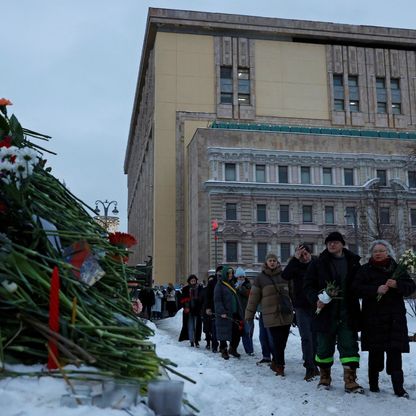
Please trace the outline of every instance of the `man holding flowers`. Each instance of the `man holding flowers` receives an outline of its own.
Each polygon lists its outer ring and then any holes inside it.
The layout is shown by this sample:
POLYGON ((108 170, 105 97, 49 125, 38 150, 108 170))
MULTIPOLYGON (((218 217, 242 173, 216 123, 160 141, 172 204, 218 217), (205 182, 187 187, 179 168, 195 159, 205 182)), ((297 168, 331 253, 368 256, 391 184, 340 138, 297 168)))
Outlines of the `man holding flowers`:
POLYGON ((336 344, 340 355, 340 359, 344 369, 344 387, 346 392, 363 393, 363 389, 356 381, 356 370, 359 366, 358 329, 360 310, 359 299, 352 293, 352 283, 360 264, 360 257, 354 253, 345 248, 345 240, 339 232, 332 232, 325 239, 326 248, 317 259, 312 260, 307 270, 304 281, 304 289, 309 302, 317 308, 320 312, 315 315, 315 326, 317 333, 317 351, 315 360, 320 369, 320 380, 318 386, 329 389, 331 381, 331 368, 334 361, 333 357, 336 344), (337 296, 330 299, 319 295, 333 293, 333 287, 337 288, 337 296), (325 290, 331 285, 331 290, 325 290))

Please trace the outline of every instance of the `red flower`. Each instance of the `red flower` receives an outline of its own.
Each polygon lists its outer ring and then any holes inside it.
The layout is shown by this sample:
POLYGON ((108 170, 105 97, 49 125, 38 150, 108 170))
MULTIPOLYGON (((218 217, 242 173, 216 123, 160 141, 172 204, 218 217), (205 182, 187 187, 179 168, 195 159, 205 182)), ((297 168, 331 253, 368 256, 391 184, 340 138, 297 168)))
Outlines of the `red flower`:
POLYGON ((121 232, 115 232, 109 234, 109 242, 114 245, 120 247, 125 248, 129 248, 136 244, 137 244, 137 239, 136 241, 135 237, 130 234, 121 232))
POLYGON ((3 106, 12 105, 12 102, 9 100, 5 98, 0 98, 0 106, 3 106))
POLYGON ((9 136, 5 136, 0 142, 0 147, 4 147, 8 148, 11 147, 12 139, 13 138, 9 136))

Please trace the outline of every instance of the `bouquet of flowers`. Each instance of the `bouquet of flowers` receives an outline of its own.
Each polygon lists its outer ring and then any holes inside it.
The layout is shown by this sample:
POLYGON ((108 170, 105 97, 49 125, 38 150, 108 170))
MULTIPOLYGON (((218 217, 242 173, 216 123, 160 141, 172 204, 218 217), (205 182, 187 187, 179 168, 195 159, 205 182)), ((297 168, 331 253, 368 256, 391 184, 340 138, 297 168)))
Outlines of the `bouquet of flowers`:
MULTIPOLYGON (((342 298, 338 296, 341 292, 340 288, 336 285, 334 281, 332 282, 327 282, 327 285, 325 289, 318 295, 318 299, 323 303, 326 304, 330 303, 332 299, 340 299, 342 298)), ((321 312, 322 308, 317 308, 315 313, 318 315, 321 312)))
MULTIPOLYGON (((404 277, 409 273, 415 273, 416 267, 416 256, 412 249, 407 249, 402 255, 399 259, 397 266, 393 273, 393 274, 390 278, 394 280, 399 280, 404 277)), ((383 297, 383 294, 377 294, 377 302, 383 297)))

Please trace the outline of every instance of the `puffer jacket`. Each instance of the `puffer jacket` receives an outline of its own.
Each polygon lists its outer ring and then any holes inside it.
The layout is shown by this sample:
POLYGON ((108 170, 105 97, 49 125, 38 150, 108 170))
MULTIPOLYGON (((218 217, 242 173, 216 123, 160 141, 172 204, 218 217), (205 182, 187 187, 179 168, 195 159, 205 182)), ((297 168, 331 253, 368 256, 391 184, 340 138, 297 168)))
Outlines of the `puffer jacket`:
POLYGON ((281 275, 282 269, 280 263, 273 271, 264 264, 262 272, 257 275, 252 285, 245 313, 245 320, 253 320, 259 303, 261 307, 264 324, 266 328, 288 325, 292 324, 293 319, 293 308, 290 301, 289 294, 288 285, 286 281, 282 279, 281 275), (289 303, 290 306, 289 311, 286 306, 289 303))

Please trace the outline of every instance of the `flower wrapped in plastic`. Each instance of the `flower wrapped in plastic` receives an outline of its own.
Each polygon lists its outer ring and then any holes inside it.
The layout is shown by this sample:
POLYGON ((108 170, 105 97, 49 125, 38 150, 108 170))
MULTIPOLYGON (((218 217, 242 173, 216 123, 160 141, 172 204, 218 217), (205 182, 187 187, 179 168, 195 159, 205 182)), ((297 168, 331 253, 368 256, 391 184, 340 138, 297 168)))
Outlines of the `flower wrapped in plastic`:
MULTIPOLYGON (((414 274, 416 269, 416 256, 412 249, 407 249, 398 260, 397 266, 390 278, 394 280, 399 280, 404 277, 408 277, 408 274, 414 274)), ((383 297, 383 294, 377 294, 377 302, 383 297)))
MULTIPOLYGON (((335 282, 327 282, 327 285, 325 289, 321 291, 322 292, 318 294, 318 298, 321 302, 325 304, 329 304, 333 299, 341 299, 343 298, 339 296, 341 292, 340 287, 336 286, 335 282)), ((322 308, 317 307, 316 312, 314 312, 318 315, 321 312, 322 308)))

